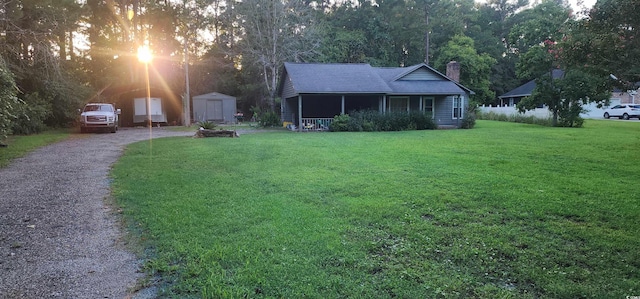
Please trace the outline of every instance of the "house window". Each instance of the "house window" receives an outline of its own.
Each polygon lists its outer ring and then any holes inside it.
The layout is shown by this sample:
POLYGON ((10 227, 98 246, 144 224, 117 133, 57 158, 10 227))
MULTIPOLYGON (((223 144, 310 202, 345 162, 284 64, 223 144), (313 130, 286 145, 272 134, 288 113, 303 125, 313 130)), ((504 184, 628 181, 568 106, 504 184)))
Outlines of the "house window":
POLYGON ((409 108, 409 97, 390 97, 389 100, 389 111, 392 112, 407 112, 409 108))
POLYGON ((453 96, 453 102, 452 117, 455 119, 464 118, 462 106, 463 107, 464 98, 461 96, 453 96))
POLYGON ((433 114, 434 108, 434 98, 432 97, 427 97, 423 98, 423 112, 426 113, 430 113, 432 116, 433 114))

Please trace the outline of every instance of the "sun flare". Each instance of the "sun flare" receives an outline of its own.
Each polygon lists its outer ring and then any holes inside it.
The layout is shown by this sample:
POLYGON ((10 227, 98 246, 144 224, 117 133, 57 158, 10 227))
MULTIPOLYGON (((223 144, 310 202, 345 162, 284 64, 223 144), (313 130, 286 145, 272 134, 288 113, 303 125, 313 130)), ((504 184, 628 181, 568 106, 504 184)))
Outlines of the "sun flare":
POLYGON ((152 62, 150 61, 154 58, 153 57, 151 50, 148 46, 144 45, 138 48, 138 58, 140 62, 147 63, 152 62))

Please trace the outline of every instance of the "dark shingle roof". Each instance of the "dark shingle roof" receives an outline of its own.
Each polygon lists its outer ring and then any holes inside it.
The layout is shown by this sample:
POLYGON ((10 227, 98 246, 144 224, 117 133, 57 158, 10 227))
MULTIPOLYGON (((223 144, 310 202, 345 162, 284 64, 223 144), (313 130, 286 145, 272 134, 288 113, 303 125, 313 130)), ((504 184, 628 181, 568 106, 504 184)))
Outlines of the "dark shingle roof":
MULTIPOLYGON (((498 97, 498 98, 503 99, 503 98, 522 97, 530 96, 535 88, 536 86, 535 79, 528 82, 498 97)), ((550 72, 553 79, 558 79, 564 77, 564 71, 560 69, 554 69, 550 72)))
POLYGON ((405 95, 418 94, 448 95, 461 94, 468 92, 473 94, 472 91, 453 81, 425 64, 420 64, 408 67, 384 68, 377 68, 367 64, 328 64, 306 63, 285 63, 285 72, 292 84, 296 94, 327 94, 344 93, 377 94, 401 94, 405 95), (423 67, 434 74, 435 79, 425 80, 400 80, 406 75, 423 67))
POLYGON ((406 72, 408 68, 397 67, 395 68, 374 68, 374 69, 378 74, 385 82, 389 82, 400 76, 406 72))
POLYGON ((297 93, 342 93, 346 92, 355 93, 387 93, 391 91, 384 80, 377 74, 369 64, 314 64, 292 63, 285 63, 286 72, 287 72, 297 93))
POLYGON ((531 95, 536 86, 535 80, 532 80, 528 82, 502 95, 497 98, 500 98, 523 97, 531 95))

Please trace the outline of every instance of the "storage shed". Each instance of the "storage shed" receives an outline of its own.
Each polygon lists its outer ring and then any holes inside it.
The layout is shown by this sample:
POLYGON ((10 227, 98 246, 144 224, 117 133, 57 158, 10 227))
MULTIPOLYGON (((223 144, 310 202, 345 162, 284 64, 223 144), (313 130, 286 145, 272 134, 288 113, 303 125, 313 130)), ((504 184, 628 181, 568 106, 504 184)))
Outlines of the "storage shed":
POLYGON ((234 122, 237 107, 235 97, 215 92, 194 96, 193 99, 193 113, 194 121, 208 121, 221 123, 234 122))

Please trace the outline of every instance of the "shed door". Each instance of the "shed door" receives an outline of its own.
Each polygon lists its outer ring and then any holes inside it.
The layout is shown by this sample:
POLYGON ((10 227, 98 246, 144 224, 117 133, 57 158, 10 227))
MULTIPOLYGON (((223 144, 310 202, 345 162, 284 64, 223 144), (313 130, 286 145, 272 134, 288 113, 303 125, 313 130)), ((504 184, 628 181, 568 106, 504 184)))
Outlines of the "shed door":
POLYGON ((207 112, 206 116, 207 120, 223 120, 222 100, 208 100, 207 103, 207 112))

